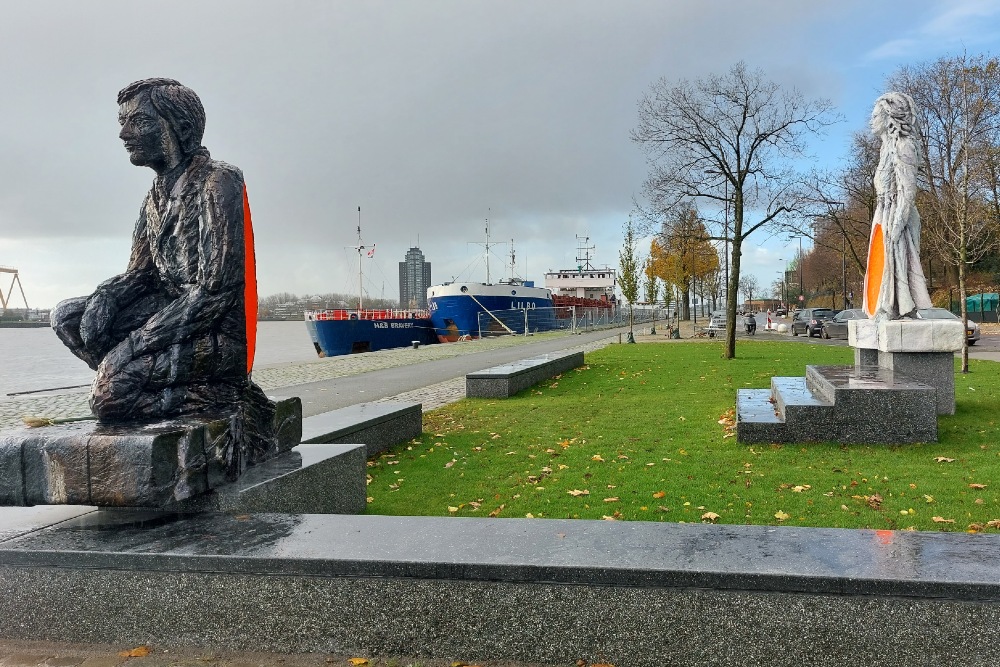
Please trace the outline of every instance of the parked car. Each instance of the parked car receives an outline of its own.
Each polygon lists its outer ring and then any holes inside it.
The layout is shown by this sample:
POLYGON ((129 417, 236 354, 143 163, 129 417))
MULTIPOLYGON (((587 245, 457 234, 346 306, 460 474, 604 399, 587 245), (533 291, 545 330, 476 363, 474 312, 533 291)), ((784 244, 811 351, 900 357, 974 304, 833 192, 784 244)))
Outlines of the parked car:
POLYGON ((792 335, 797 336, 801 333, 810 337, 821 335, 823 321, 832 317, 833 311, 828 308, 806 308, 796 311, 790 325, 792 335))
POLYGON ((776 310, 775 312, 776 316, 781 317, 787 316, 788 312, 786 308, 783 306, 779 306, 776 310))
MULTIPOLYGON (((917 309, 916 314, 918 319, 955 319, 960 320, 961 318, 944 308, 917 309)), ((974 345, 980 338, 980 331, 977 323, 969 319, 966 329, 966 336, 969 346, 974 345)))
POLYGON ((868 317, 862 309, 849 309, 840 311, 831 318, 822 321, 822 338, 828 339, 835 338, 844 339, 848 339, 848 321, 852 319, 865 319, 868 317))

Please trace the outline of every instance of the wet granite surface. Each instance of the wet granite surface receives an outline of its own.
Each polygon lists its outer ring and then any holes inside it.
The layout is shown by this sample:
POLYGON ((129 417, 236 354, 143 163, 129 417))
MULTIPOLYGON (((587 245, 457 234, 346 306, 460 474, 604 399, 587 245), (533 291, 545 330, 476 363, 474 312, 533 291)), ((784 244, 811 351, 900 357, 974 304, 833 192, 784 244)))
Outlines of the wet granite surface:
POLYGON ((222 511, 227 512, 264 512, 330 514, 358 514, 364 512, 367 505, 366 471, 366 446, 362 444, 302 444, 283 454, 251 468, 237 481, 204 494, 187 499, 167 508, 182 512, 222 511))
POLYGON ((877 366, 807 366, 805 377, 772 377, 769 401, 773 406, 775 415, 768 414, 759 390, 739 390, 737 394, 737 440, 742 443, 831 441, 855 444, 897 444, 937 441, 937 394, 934 388, 897 372, 877 366))
POLYGON ((570 664, 579 659, 637 666, 802 664, 838 667, 846 664, 915 665, 987 665, 1000 660, 994 632, 1000 620, 1000 535, 593 521, 210 513, 191 516, 152 511, 106 510, 56 517, 33 508, 14 508, 0 517, 0 638, 165 645, 376 656, 410 655, 478 661, 501 660, 570 664), (62 522, 40 531, 39 525, 58 518, 62 522))
MULTIPOLYGON (((24 531, 0 541, 0 566, 49 566, 185 572, 217 571, 281 575, 401 577, 481 581, 552 582, 628 586, 697 586, 751 590, 869 595, 906 595, 1000 601, 1000 536, 859 530, 588 521, 320 515, 206 513, 195 515, 117 509, 95 511, 69 518, 45 530, 24 531)), ((9 534, 8 526, 29 526, 34 508, 13 508, 0 523, 0 534, 9 534)))

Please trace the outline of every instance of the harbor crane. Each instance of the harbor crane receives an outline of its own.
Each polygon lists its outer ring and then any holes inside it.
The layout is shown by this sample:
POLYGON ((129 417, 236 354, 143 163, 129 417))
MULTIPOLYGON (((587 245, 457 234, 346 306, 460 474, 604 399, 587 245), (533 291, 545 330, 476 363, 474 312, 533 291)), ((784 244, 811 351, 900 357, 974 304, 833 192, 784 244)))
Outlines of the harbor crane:
POLYGON ((25 311, 30 310, 24 293, 22 284, 19 278, 18 269, 11 267, 0 265, 0 273, 5 274, 12 274, 12 281, 7 291, 6 295, 4 295, 2 287, 0 287, 0 306, 2 306, 5 315, 11 303, 11 298, 15 284, 17 285, 24 303, 25 311))

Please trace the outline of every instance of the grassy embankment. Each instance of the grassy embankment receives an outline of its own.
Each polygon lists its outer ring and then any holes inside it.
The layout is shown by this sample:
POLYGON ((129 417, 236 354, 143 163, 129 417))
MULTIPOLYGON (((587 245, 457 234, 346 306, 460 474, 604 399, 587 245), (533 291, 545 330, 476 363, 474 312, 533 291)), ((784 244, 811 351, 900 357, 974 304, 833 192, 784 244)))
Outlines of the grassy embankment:
POLYGON ((369 462, 370 514, 645 520, 927 530, 996 530, 1000 519, 1000 400, 995 362, 973 360, 970 375, 956 375, 957 412, 939 419, 939 443, 898 446, 851 446, 828 443, 796 445, 740 445, 720 420, 731 419, 737 388, 768 388, 771 375, 803 375, 806 364, 850 364, 850 348, 783 342, 740 342, 737 360, 720 359, 720 343, 615 345, 587 355, 587 365, 504 400, 465 400, 425 415, 423 436, 369 462))

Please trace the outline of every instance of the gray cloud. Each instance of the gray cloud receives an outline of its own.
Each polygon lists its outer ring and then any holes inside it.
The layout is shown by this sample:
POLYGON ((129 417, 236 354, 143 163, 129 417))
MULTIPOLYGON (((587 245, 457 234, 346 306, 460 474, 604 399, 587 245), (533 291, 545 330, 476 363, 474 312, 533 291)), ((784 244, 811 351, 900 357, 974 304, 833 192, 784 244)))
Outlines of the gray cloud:
POLYGON ((366 241, 377 243, 381 272, 371 271, 389 296, 396 293, 396 263, 418 239, 440 280, 456 275, 471 261, 488 214, 497 240, 514 239, 531 277, 541 281, 544 270, 574 264, 574 234, 587 234, 596 242, 598 262, 615 264, 623 223, 646 173, 642 155, 628 140, 638 97, 655 78, 701 77, 743 59, 811 95, 842 95, 845 68, 892 35, 869 30, 860 44, 843 49, 863 16, 887 17, 914 3, 891 2, 872 10, 858 0, 822 7, 796 2, 619 2, 554 0, 545 2, 205 2, 182 0, 172 3, 109 1, 99 3, 37 2, 6 5, 0 31, 0 72, 4 93, 0 131, 0 264, 16 265, 39 306, 88 290, 126 263, 129 232, 153 172, 131 167, 117 137, 115 94, 128 82, 150 76, 174 77, 199 92, 209 115, 205 143, 215 156, 244 169, 256 228, 261 293, 343 291, 356 271, 344 248, 354 243, 357 205, 362 207, 366 241))

